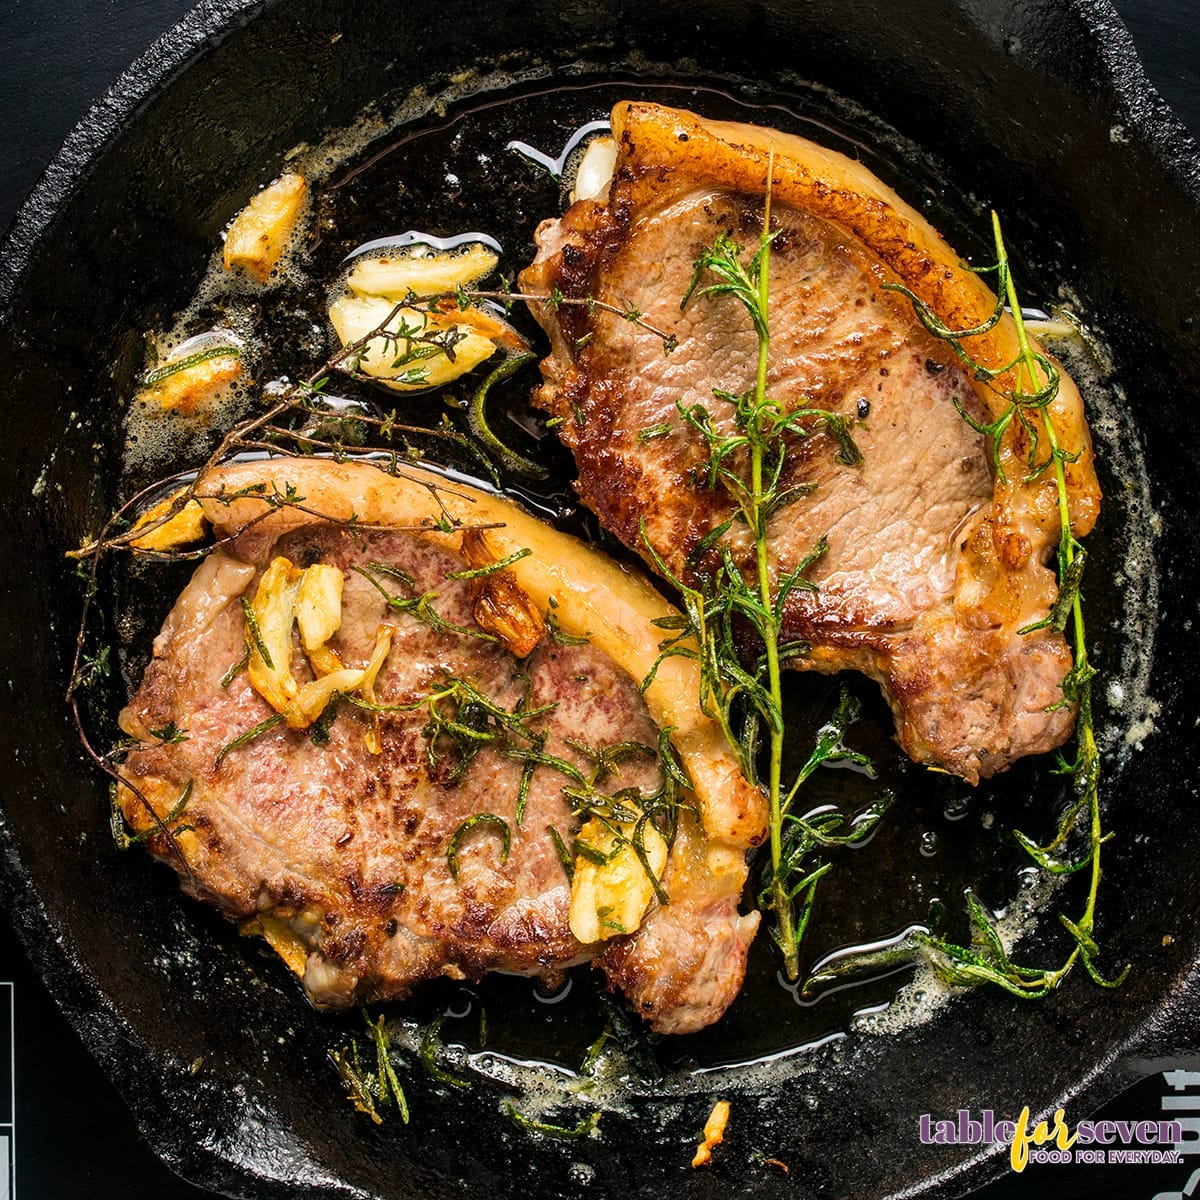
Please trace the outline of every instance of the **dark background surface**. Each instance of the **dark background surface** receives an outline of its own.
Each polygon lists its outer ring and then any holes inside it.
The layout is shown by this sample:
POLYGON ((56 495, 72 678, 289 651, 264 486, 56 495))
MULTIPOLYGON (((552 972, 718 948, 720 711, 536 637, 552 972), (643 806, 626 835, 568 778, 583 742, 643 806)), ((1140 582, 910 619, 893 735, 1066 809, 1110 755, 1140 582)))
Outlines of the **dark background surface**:
MULTIPOLYGON (((11 1124, 10 1147, 15 1164, 15 1196, 23 1200, 87 1197, 91 1200, 195 1200, 210 1195, 179 1181, 155 1160, 131 1115, 60 1016, 0 914, 0 1140, 11 1124), (15 1056, 15 1112, 7 1112, 9 1063, 15 1056), (16 1047, 8 1046, 8 1005, 12 1003, 16 1047)), ((9 0, 0 5, 0 226, 6 225, 68 132, 119 72, 191 6, 188 0, 9 0)), ((1118 0, 1117 7, 1128 25, 1153 81, 1194 133, 1200 137, 1200 0, 1118 0)), ((976 1200, 1090 1197, 1094 1200, 1168 1200, 1200 1193, 1200 1171, 1192 1182, 1197 1157, 1176 1168, 1120 1168, 1030 1167, 1023 1177, 1010 1176, 976 1194, 976 1200)), ((1145 1077, 1099 1115, 1141 1119, 1187 1116, 1186 1108, 1162 1112, 1164 1099, 1177 1099, 1160 1072, 1175 1066, 1195 1069, 1200 1062, 1200 1046, 1194 1060, 1142 1065, 1145 1077)), ((1071 1123, 1089 1114, 1070 1112, 1071 1123)))

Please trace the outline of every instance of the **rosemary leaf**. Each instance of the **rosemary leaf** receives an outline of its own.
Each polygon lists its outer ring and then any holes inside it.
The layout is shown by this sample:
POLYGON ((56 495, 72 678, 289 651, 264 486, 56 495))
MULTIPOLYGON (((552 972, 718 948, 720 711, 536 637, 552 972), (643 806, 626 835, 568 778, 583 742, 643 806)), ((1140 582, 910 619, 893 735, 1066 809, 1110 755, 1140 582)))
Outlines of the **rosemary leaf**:
POLYGON ((276 713, 236 737, 220 749, 214 761, 214 770, 220 766, 228 754, 243 747, 277 726, 284 720, 283 715, 276 713))
POLYGON ((492 813, 476 813, 466 819, 454 832, 447 847, 446 857, 451 876, 457 882, 459 872, 458 863, 458 851, 464 837, 474 828, 482 824, 488 825, 500 830, 502 840, 501 859, 502 864, 507 861, 511 846, 511 832, 507 822, 502 818, 492 813))
POLYGON ((455 1088, 464 1089, 471 1087, 470 1081, 459 1077, 444 1069, 438 1062, 439 1034, 445 1018, 437 1017, 428 1024, 423 1031, 419 1051, 420 1060, 427 1073, 438 1082, 455 1088))
POLYGON ((532 1118, 519 1111, 511 1101, 505 1101, 505 1110, 513 1121, 524 1130, 557 1140, 580 1140, 591 1136, 598 1131, 602 1114, 598 1111, 593 1112, 573 1127, 567 1127, 546 1122, 532 1118))
POLYGON ((248 646, 245 652, 241 659, 234 663, 222 677, 219 682, 219 686, 223 689, 227 689, 238 675, 248 667, 250 655, 250 650, 248 646))

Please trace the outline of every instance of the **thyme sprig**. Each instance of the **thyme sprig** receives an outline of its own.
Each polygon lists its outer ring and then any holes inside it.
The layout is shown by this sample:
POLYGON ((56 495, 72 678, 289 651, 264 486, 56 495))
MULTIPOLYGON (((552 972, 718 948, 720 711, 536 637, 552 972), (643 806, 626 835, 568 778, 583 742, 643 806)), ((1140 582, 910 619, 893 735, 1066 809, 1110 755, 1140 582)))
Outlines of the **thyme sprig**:
MULTIPOLYGON (((844 686, 830 719, 818 729, 813 749, 794 777, 783 803, 780 865, 765 872, 759 899, 760 907, 770 907, 774 900, 773 888, 781 879, 789 903, 796 914, 793 932, 794 945, 798 948, 807 930, 815 900, 817 885, 834 865, 822 857, 822 852, 865 845, 894 801, 891 791, 883 791, 879 798, 848 820, 840 810, 827 805, 801 816, 791 810, 803 784, 819 767, 839 763, 853 765, 873 780, 876 772, 869 757, 846 746, 846 732, 860 715, 861 705, 844 686)), ((783 931, 772 928, 772 935, 779 941, 783 931)))
POLYGON ((1096 673, 1088 658, 1081 592, 1084 552, 1072 530, 1065 463, 1078 460, 1080 453, 1061 446, 1049 409, 1059 387, 1058 369, 1029 341, 1008 260, 998 215, 992 214, 1000 289, 1011 313, 1019 344, 1018 389, 1029 395, 1049 393, 1039 412, 1049 451, 1045 465, 1052 467, 1058 503, 1060 533, 1057 551, 1060 598, 1046 620, 1023 628, 1023 634, 1048 625, 1064 631, 1068 601, 1074 665, 1062 683, 1064 702, 1077 705, 1074 763, 1063 763, 1063 770, 1071 776, 1076 800, 1068 809, 1055 839, 1043 848, 1018 831, 1018 840, 1039 866, 1054 867, 1049 858, 1068 840, 1081 815, 1086 814, 1088 847, 1084 858, 1067 870, 1080 870, 1090 865, 1089 889, 1083 913, 1074 921, 1060 913, 1059 919, 1076 944, 1060 970, 1046 974, 1047 986, 1055 987, 1079 959, 1095 983, 1105 987, 1119 986, 1129 969, 1128 965, 1112 980, 1101 974, 1094 962, 1099 950, 1094 939, 1095 912, 1101 873, 1101 846, 1108 838, 1103 832, 1100 805, 1101 760, 1095 738, 1091 686, 1096 673))
POLYGON ((671 354, 679 347, 676 335, 649 322, 642 311, 632 304, 618 304, 591 295, 583 296, 567 296, 557 287, 547 294, 525 293, 508 290, 493 291, 465 290, 458 293, 460 303, 473 303, 483 300, 498 300, 509 306, 516 301, 545 306, 553 310, 565 307, 580 307, 586 309, 589 314, 598 311, 607 313, 650 333, 661 341, 664 354, 671 354))
POLYGON ((1060 386, 1059 368, 1029 340, 997 213, 991 214, 996 263, 986 270, 996 273, 998 300, 994 313, 984 323, 966 331, 949 330, 912 292, 898 287, 912 300, 916 314, 930 332, 948 342, 965 366, 1006 401, 999 418, 986 427, 958 408, 972 428, 992 439, 992 457, 998 480, 1003 481, 1001 444, 1016 420, 1029 439, 1027 483, 1050 471, 1054 479, 1060 527, 1057 552, 1060 595, 1047 617, 1018 631, 1021 636, 1047 627, 1063 633, 1069 624, 1075 663, 1062 682, 1062 705, 1077 706, 1074 759, 1069 762, 1059 755, 1059 772, 1071 777, 1073 796, 1051 841, 1043 846, 1018 830, 1015 839, 1041 870, 1060 875, 1088 872, 1088 889, 1082 913, 1074 919, 1060 912, 1059 920, 1074 944, 1064 960, 1056 969, 1029 967, 1014 962, 1002 940, 996 920, 971 890, 964 896, 971 940, 964 946, 927 929, 916 928, 885 951, 845 957, 807 981, 806 990, 834 978, 923 957, 941 979, 955 986, 994 985, 1022 999, 1037 999, 1056 989, 1079 961, 1096 984, 1107 989, 1120 986, 1130 969, 1127 965, 1111 978, 1099 970, 1095 923, 1101 868, 1101 846, 1112 837, 1103 830, 1100 801, 1101 761, 1095 738, 1091 685, 1096 674, 1087 652, 1081 590, 1085 553, 1072 530, 1065 464, 1076 461, 1081 453, 1062 446, 1050 410, 1060 386), (1009 312, 1019 345, 1016 357, 998 368, 974 360, 962 342, 994 327, 1009 312), (1062 858, 1063 850, 1082 832, 1086 848, 1075 859, 1062 858), (1007 375, 1013 379, 1010 391, 1002 391, 999 381, 1007 375), (1040 461, 1038 447, 1043 437, 1048 450, 1040 461))
POLYGON ((375 565, 365 568, 354 566, 353 570, 369 582, 379 592, 390 609, 412 616, 426 624, 436 633, 451 633, 488 642, 496 642, 495 636, 473 625, 461 625, 444 618, 432 604, 438 595, 434 590, 411 596, 402 596, 388 591, 376 576, 380 569, 375 565))
POLYGON ((689 561, 700 581, 693 587, 673 573, 642 531, 642 540, 658 570, 679 589, 684 615, 657 622, 669 635, 660 643, 658 659, 642 686, 648 686, 662 661, 675 654, 698 660, 700 668, 700 701, 705 712, 719 723, 750 782, 766 784, 769 812, 770 858, 763 891, 764 904, 775 913, 775 937, 782 950, 788 977, 798 978, 798 948, 807 918, 795 905, 816 880, 798 888, 791 876, 785 846, 785 819, 800 782, 785 792, 783 777, 784 726, 781 671, 786 658, 807 652, 805 644, 782 639, 785 605, 793 591, 815 589, 806 574, 828 548, 823 537, 797 565, 773 581, 767 528, 772 515, 809 489, 785 484, 785 468, 792 443, 810 436, 814 424, 823 424, 837 444, 837 460, 850 467, 863 462, 845 416, 805 405, 791 410, 768 393, 770 248, 775 236, 770 227, 771 195, 768 186, 758 246, 746 260, 742 248, 725 232, 701 252, 680 308, 697 299, 733 298, 747 313, 758 341, 754 383, 743 392, 713 391, 732 411, 732 421, 718 421, 706 404, 677 402, 679 417, 702 440, 707 456, 695 470, 699 485, 722 489, 733 502, 734 514, 703 537, 689 561), (739 630, 748 625, 763 648, 757 661, 746 666, 739 651, 739 630), (753 545, 751 565, 741 566, 729 536, 738 524, 747 530, 753 545), (759 763, 759 747, 765 736, 767 747, 765 781, 759 763))
MULTIPOLYGON (((1061 378, 1059 368, 1048 356, 1029 342, 1020 308, 1014 306, 1015 289, 997 214, 991 213, 998 262, 979 271, 997 274, 997 302, 992 312, 976 326, 958 331, 948 326, 916 293, 904 285, 888 283, 881 286, 906 296, 920 322, 935 337, 947 344, 977 382, 983 383, 1004 405, 992 422, 982 422, 969 413, 957 393, 951 398, 960 416, 973 429, 990 441, 993 472, 999 483, 1007 482, 1002 453, 1005 437, 1015 420, 1028 438, 1025 482, 1031 482, 1054 464, 1061 475, 1063 461, 1075 461, 1080 455, 1061 448, 1047 410, 1058 394, 1061 378), (999 324, 1007 311, 1011 311, 1018 336, 1018 351, 1011 360, 995 365, 980 362, 964 344, 989 332, 999 324), (1039 450, 1043 431, 1047 436, 1051 451, 1039 462, 1039 450)), ((1069 534, 1069 521, 1063 523, 1069 534)))
MULTIPOLYGON (((339 369, 350 377, 366 383, 373 383, 374 377, 362 369, 362 362, 369 352, 379 357, 391 358, 389 369, 396 373, 389 378, 406 385, 420 385, 428 379, 429 369, 419 364, 442 355, 452 364, 456 359, 455 347, 468 336, 457 325, 441 326, 423 321, 419 324, 411 322, 401 313, 412 310, 421 299, 411 294, 405 304, 372 339, 378 346, 363 345, 339 364, 339 369)), ((425 304, 426 309, 436 311, 436 305, 425 304)))

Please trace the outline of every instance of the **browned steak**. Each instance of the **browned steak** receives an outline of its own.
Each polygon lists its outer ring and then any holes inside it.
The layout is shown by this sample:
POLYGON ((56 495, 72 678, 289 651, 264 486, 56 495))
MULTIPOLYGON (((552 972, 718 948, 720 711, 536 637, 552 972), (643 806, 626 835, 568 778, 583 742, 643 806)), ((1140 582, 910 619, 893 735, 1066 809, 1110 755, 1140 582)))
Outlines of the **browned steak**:
MULTIPOLYGON (((628 985, 639 1010, 664 1031, 695 1029, 718 1018, 739 989, 757 917, 737 917, 747 845, 732 824, 711 840, 686 816, 662 879, 669 903, 655 905, 637 934, 581 945, 567 923, 572 890, 550 830, 569 847, 580 826, 580 776, 603 797, 627 788, 644 797, 660 790, 659 729, 633 678, 599 647, 545 638, 522 660, 478 628, 475 583, 450 577, 468 568, 446 535, 394 528, 349 528, 280 506, 205 559, 164 624, 140 688, 121 716, 122 729, 141 743, 125 762, 121 806, 128 822, 179 871, 184 888, 269 938, 321 1006, 405 995, 415 982, 442 974, 475 979, 496 967, 550 978, 618 943, 636 966, 639 938, 670 912, 675 941, 669 961, 655 951, 669 994, 647 998, 628 985), (330 563, 344 574, 340 627, 329 644, 347 667, 367 663, 381 625, 394 626, 390 651, 374 684, 373 711, 342 699, 329 720, 298 730, 279 722, 240 746, 236 740, 274 715, 239 664, 248 648, 243 598, 253 599, 265 568, 282 555, 298 568, 330 563), (427 596, 433 617, 390 607, 381 590, 397 597, 427 596), (519 718, 522 728, 471 741, 498 724, 486 706, 519 718), (692 952, 694 943, 720 964, 720 984, 692 952), (596 766, 612 747, 625 747, 608 771, 596 766), (367 743, 378 720, 378 754, 367 743), (688 892, 716 906, 703 912, 688 892)), ((396 482, 369 467, 301 462, 288 465, 312 504, 333 515, 333 493, 370 522, 396 482)), ((299 683, 314 676, 296 637, 291 668, 299 683)), ((215 522, 239 523, 233 504, 208 502, 215 522)), ((230 492, 254 494, 234 468, 230 492)), ((730 810, 733 823, 745 820, 745 807, 730 810)))
MULTIPOLYGON (((901 743, 914 758, 942 766, 972 781, 1065 740, 1074 716, 1057 703, 1071 656, 1060 634, 1017 631, 1044 616, 1056 595, 1055 575, 1046 565, 1059 531, 1051 471, 1028 484, 1024 432, 1015 421, 1000 451, 1006 477, 994 480, 983 439, 956 411, 955 400, 982 424, 995 419, 1001 400, 963 369, 949 348, 922 328, 908 299, 880 285, 905 282, 953 328, 974 328, 996 303, 978 277, 964 270, 923 220, 859 165, 793 137, 640 104, 621 104, 612 113, 618 160, 607 198, 580 201, 538 230, 539 254, 520 280, 525 293, 603 300, 675 339, 672 353, 648 327, 586 304, 533 305, 553 341, 538 401, 555 415, 578 466, 580 495, 612 532, 652 562, 651 548, 677 578, 696 578, 695 548, 734 512, 728 493, 704 480, 705 444, 679 410, 702 404, 725 432, 733 428, 731 404, 718 393, 741 393, 754 381, 757 341, 745 311, 733 296, 683 301, 701 252, 726 233, 748 251, 758 245, 769 159, 772 171, 769 395, 787 408, 818 407, 847 417, 865 462, 842 466, 833 437, 814 421, 810 438, 791 442, 784 483, 805 491, 772 516, 770 544, 774 577, 794 569, 824 535, 829 548, 808 574, 819 590, 790 592, 783 635, 811 642, 811 653, 792 664, 824 671, 857 668, 880 682, 894 710, 901 743)), ((1052 412, 1061 441, 1081 454, 1068 472, 1076 534, 1094 522, 1098 498, 1078 392, 1066 378, 1052 412)), ((1008 319, 968 346, 982 362, 1009 362, 1015 342, 1008 319)), ((744 565, 751 548, 744 525, 727 535, 744 565)))

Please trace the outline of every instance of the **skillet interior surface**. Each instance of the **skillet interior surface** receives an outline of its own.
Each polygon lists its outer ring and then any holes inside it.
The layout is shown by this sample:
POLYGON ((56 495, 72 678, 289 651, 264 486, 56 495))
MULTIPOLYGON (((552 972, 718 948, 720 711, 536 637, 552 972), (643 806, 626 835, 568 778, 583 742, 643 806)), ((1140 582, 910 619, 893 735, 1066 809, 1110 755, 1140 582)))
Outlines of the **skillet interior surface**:
MULTIPOLYGON (((948 1195, 989 1172, 968 1148, 918 1146, 917 1117, 986 1102, 999 1112, 1052 1109, 1065 1097, 1104 1098, 1099 1073, 1120 1053, 1166 1049, 1189 1036, 1197 851, 1188 750, 1197 710, 1188 685, 1196 663, 1195 445, 1182 431, 1200 357, 1194 314, 1200 265, 1200 220, 1193 149, 1149 97, 1111 10, 1099 4, 1016 5, 911 3, 887 14, 884 40, 877 4, 758 5, 494 5, 485 55, 470 49, 471 6, 450 5, 419 19, 379 3, 334 7, 286 0, 271 5, 203 5, 75 139, 16 225, 5 254, 0 347, 9 370, 8 611, 0 626, 11 674, 5 697, 4 896, 65 1009, 123 1089, 159 1151, 187 1177, 241 1195, 449 1196, 485 1187, 498 1194, 569 1195, 588 1179, 595 1194, 784 1194, 799 1180, 811 1195, 884 1195, 920 1185, 948 1195), (1109 961, 1135 964, 1126 986, 1104 995, 1077 977, 1048 1003, 1019 1009, 993 993, 960 997, 929 1022, 882 1037, 853 1036, 795 1058, 779 1079, 748 1089, 730 1133, 728 1169, 693 1174, 686 1163, 703 1105, 661 1105, 651 1097, 604 1119, 604 1138, 577 1145, 531 1140, 500 1114, 495 1093, 415 1082, 412 1126, 374 1128, 342 1101, 324 1056, 346 1037, 347 1022, 314 1015, 274 964, 182 897, 169 873, 110 848, 103 784, 83 760, 62 700, 80 593, 61 554, 94 530, 117 496, 119 399, 129 393, 141 330, 163 326, 190 296, 222 224, 293 146, 350 123, 368 103, 395 100, 473 65, 530 89, 623 76, 709 86, 755 80, 736 100, 763 103, 809 79, 881 116, 949 169, 956 189, 1004 212, 1011 242, 1036 249, 1033 278, 1069 282, 1109 345, 1151 487, 1161 614, 1147 693, 1159 704, 1154 733, 1114 771, 1106 802, 1121 843, 1107 858, 1101 921, 1109 961), (789 1178, 752 1160, 754 1150, 790 1163, 789 1178)), ((1137 569, 1118 555, 1097 554, 1108 576, 1137 569)))

